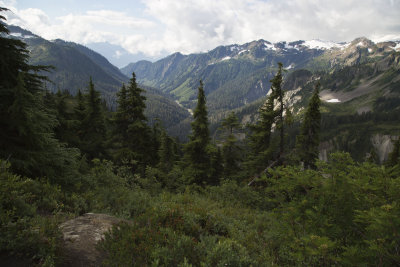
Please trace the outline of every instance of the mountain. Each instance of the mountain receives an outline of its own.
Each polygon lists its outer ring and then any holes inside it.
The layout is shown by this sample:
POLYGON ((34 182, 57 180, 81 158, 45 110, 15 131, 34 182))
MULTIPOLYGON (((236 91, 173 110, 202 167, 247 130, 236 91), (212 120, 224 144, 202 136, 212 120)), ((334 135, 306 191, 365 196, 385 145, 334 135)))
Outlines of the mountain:
POLYGON ((258 40, 242 45, 220 46, 206 53, 184 55, 176 53, 156 62, 140 61, 120 69, 125 74, 135 70, 141 83, 159 88, 176 96, 183 105, 192 106, 199 80, 202 79, 205 85, 206 94, 224 102, 216 103, 216 108, 222 109, 239 107, 257 99, 268 91, 269 81, 272 77, 278 62, 282 62, 286 67, 303 66, 313 58, 321 54, 323 50, 310 49, 298 46, 298 42, 290 43, 283 42, 275 44, 262 40, 258 40), (220 95, 226 95, 226 90, 233 90, 232 98, 226 99, 221 99, 220 95))
MULTIPOLYGON (((122 83, 129 83, 128 77, 121 73, 119 69, 113 65, 104 57, 98 53, 82 45, 71 42, 67 42, 59 39, 51 41, 46 40, 30 32, 19 27, 10 25, 8 28, 10 30, 12 38, 17 38, 22 40, 27 43, 30 54, 30 64, 37 65, 50 65, 55 68, 49 72, 43 73, 52 81, 46 84, 46 88, 54 92, 58 90, 67 90, 73 95, 77 93, 78 89, 86 89, 90 77, 92 77, 96 90, 100 91, 103 97, 113 109, 116 107, 115 99, 116 99, 115 93, 120 89, 122 83)), ((151 123, 155 122, 156 117, 160 119, 166 127, 173 126, 190 115, 187 110, 178 105, 171 96, 156 89, 146 86, 139 85, 146 89, 145 97, 147 97, 146 106, 147 104, 146 115, 151 123)))
POLYGON ((281 42, 273 44, 264 40, 255 41, 241 45, 220 46, 206 53, 184 55, 176 53, 156 62, 142 61, 132 63, 121 69, 124 74, 128 74, 133 71, 137 74, 139 81, 143 84, 159 88, 163 91, 171 93, 184 105, 192 108, 198 82, 201 78, 204 83, 210 110, 217 112, 221 110, 237 108, 245 105, 263 96, 268 92, 270 85, 269 81, 276 71, 277 62, 282 62, 289 72, 298 69, 308 69, 312 71, 325 71, 342 68, 344 66, 358 64, 373 60, 395 51, 397 43, 391 42, 376 44, 364 38, 359 38, 350 43, 342 43, 324 42, 316 40, 309 41, 281 42))
MULTIPOLYGON (((400 134, 400 118, 398 117, 400 105, 400 74, 399 57, 400 41, 392 41, 376 43, 362 37, 347 43, 324 42, 319 40, 273 43, 263 40, 255 41, 241 45, 220 46, 206 53, 184 55, 176 53, 156 62, 142 61, 130 64, 121 70, 124 74, 135 70, 141 83, 156 87, 175 96, 186 108, 194 107, 198 83, 201 78, 205 84, 211 131, 213 136, 220 122, 230 111, 235 111, 243 124, 256 122, 258 109, 264 101, 270 87, 270 80, 276 72, 277 62, 282 62, 286 70, 284 85, 287 103, 299 120, 311 94, 314 82, 320 79, 323 117, 323 127, 321 157, 329 151, 340 150, 350 151, 355 158, 360 160, 373 150, 387 152, 377 153, 380 161, 384 160, 390 150, 390 139, 400 134)), ((189 120, 183 120, 177 127, 185 132, 190 130, 189 120)))

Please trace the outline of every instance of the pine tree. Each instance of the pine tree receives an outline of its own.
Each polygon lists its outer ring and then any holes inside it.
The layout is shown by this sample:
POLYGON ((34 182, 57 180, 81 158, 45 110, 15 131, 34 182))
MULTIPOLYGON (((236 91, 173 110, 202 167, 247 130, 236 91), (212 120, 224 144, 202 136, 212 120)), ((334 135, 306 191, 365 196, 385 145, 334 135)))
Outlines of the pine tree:
POLYGON ((221 179, 224 171, 223 160, 222 153, 220 148, 215 146, 216 145, 209 145, 208 153, 210 156, 210 170, 209 179, 207 180, 207 184, 212 185, 219 185, 221 179))
POLYGON ((105 152, 104 143, 106 137, 106 133, 104 117, 102 106, 102 103, 99 92, 95 90, 93 82, 91 76, 90 78, 88 88, 88 92, 86 96, 84 117, 81 125, 82 133, 82 140, 81 148, 82 152, 86 154, 89 159, 97 158, 101 158, 105 156, 105 152))
POLYGON ((297 137, 296 146, 298 155, 303 163, 304 161, 304 168, 315 168, 315 162, 318 157, 319 151, 319 136, 321 120, 320 107, 319 88, 320 86, 319 81, 315 86, 314 91, 307 108, 305 115, 304 120, 302 124, 300 133, 297 137))
POLYGON ((279 130, 280 134, 280 156, 282 156, 284 152, 284 119, 283 115, 284 109, 283 96, 284 98, 284 92, 282 88, 283 77, 282 76, 282 69, 283 65, 279 61, 278 66, 278 72, 270 82, 271 82, 271 88, 273 96, 271 97, 278 101, 278 105, 277 116, 278 118, 276 122, 277 129, 279 130))
MULTIPOLYGON (((32 66, 28 64, 28 51, 25 44, 21 41, 7 37, 8 31, 5 24, 0 22, 0 130, 0 158, 7 159, 11 162, 12 167, 17 173, 34 177, 46 176, 53 181, 63 184, 74 181, 66 179, 74 171, 72 167, 76 162, 76 151, 67 149, 54 138, 54 128, 57 124, 56 117, 44 106, 44 91, 41 85, 46 78, 35 73, 49 69, 41 66, 32 66)), ((0 16, 0 20, 5 20, 4 16, 0 16)), ((0 12, 8 9, 1 8, 0 7, 0 12)))
POLYGON ((193 114, 194 120, 191 124, 192 132, 189 137, 189 141, 185 147, 185 160, 188 165, 186 169, 188 173, 190 179, 193 179, 195 183, 200 184, 207 183, 210 167, 210 157, 208 151, 208 147, 210 143, 210 139, 209 134, 207 113, 206 104, 206 100, 202 81, 201 80, 198 89, 198 94, 197 105, 195 109, 193 114))
POLYGON ((127 118, 127 91, 125 85, 126 84, 123 84, 120 91, 117 94, 117 102, 118 104, 114 119, 117 136, 119 136, 121 140, 119 140, 120 142, 125 144, 128 139, 128 135, 127 133, 129 122, 127 118))
POLYGON ((224 170, 224 174, 227 178, 238 172, 240 168, 239 167, 240 156, 239 151, 240 150, 236 143, 238 140, 234 134, 234 130, 239 128, 240 124, 237 117, 233 111, 228 116, 228 117, 223 120, 221 124, 223 129, 227 132, 222 148, 222 155, 224 170))
POLYGON ((285 136, 284 131, 284 127, 285 121, 283 116, 283 112, 285 108, 283 101, 284 93, 282 89, 282 83, 283 79, 282 74, 282 63, 278 63, 278 71, 274 78, 271 81, 271 91, 267 99, 259 111, 259 121, 254 125, 250 125, 251 134, 250 139, 250 146, 252 150, 246 163, 247 169, 251 172, 259 172, 269 165, 269 161, 274 159, 277 164, 281 164, 284 153, 284 140, 285 136), (271 143, 272 133, 272 129, 274 122, 279 132, 280 141, 279 144, 279 153, 277 157, 274 156, 275 148, 271 143), (275 111, 275 103, 277 103, 278 109, 275 111))
POLYGON ((174 147, 175 145, 174 140, 169 136, 165 130, 166 129, 162 129, 161 132, 160 141, 160 145, 158 151, 158 155, 159 159, 158 168, 165 173, 168 173, 172 168, 176 159, 176 155, 174 147))
POLYGON ((141 94, 145 91, 137 86, 135 73, 132 73, 132 77, 128 86, 123 85, 121 89, 118 93, 118 107, 114 117, 115 131, 114 135, 120 144, 116 149, 114 154, 114 158, 121 163, 128 164, 135 171, 143 174, 147 165, 150 165, 155 162, 153 156, 157 154, 158 149, 152 149, 153 145, 153 140, 149 126, 146 123, 147 120, 144 114, 144 111, 146 107, 145 102, 146 98, 141 94))

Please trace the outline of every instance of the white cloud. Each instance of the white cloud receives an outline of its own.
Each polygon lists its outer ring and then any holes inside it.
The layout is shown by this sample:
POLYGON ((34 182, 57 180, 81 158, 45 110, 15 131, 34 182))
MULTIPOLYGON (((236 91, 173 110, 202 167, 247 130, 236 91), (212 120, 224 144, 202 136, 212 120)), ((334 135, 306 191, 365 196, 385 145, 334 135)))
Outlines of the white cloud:
MULTIPOLYGON (((35 8, 20 10, 13 8, 14 14, 9 17, 10 22, 27 28, 48 39, 60 38, 85 44, 93 42, 107 42, 120 45, 131 53, 137 53, 141 52, 149 56, 156 56, 165 52, 169 53, 176 52, 191 53, 208 50, 220 45, 238 43, 243 43, 262 38, 274 42, 284 40, 288 41, 318 39, 334 41, 350 41, 357 37, 364 36, 380 41, 384 36, 400 36, 400 0, 338 0, 334 1, 324 0, 246 0, 142 0, 145 10, 146 19, 133 16, 124 12, 108 10, 91 10, 81 14, 71 13, 51 20, 42 10, 35 8)), ((15 5, 16 1, 6 1, 15 5)))
POLYGON ((341 0, 334 1, 294 0, 285 1, 277 0, 263 1, 259 0, 243 1, 238 0, 228 1, 202 0, 191 0, 182 2, 174 0, 146 0, 147 12, 158 19, 167 27, 163 37, 170 42, 163 42, 168 46, 168 50, 176 50, 188 52, 210 49, 221 44, 242 43, 261 38, 271 41, 309 39, 317 38, 336 41, 348 41, 360 36, 370 36, 374 33, 380 33, 391 34, 391 27, 400 28, 400 1, 383 1, 365 0, 361 1, 341 0))

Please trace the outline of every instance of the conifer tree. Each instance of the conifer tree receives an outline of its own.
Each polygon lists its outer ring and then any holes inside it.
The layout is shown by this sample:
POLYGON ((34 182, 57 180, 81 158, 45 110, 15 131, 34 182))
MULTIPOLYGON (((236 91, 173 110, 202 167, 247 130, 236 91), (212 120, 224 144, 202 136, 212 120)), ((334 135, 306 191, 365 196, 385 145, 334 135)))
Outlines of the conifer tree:
POLYGON ((125 143, 125 145, 128 138, 127 132, 129 123, 127 119, 127 92, 125 84, 123 84, 120 91, 118 92, 117 93, 117 102, 118 104, 114 119, 117 136, 118 136, 122 139, 118 141, 125 143))
POLYGON ((240 124, 237 117, 233 111, 228 116, 228 117, 223 120, 221 124, 223 129, 227 132, 222 148, 222 155, 224 170, 224 175, 229 177, 233 174, 237 173, 239 169, 239 160, 240 162, 239 148, 236 144, 238 140, 234 134, 234 130, 239 128, 240 124))
POLYGON ((279 131, 280 142, 279 143, 279 154, 275 161, 281 163, 284 151, 284 121, 283 112, 285 108, 283 101, 284 93, 282 89, 282 83, 283 79, 282 74, 282 63, 278 63, 278 72, 271 81, 271 92, 263 105, 259 111, 259 121, 254 125, 249 125, 252 132, 250 138, 250 146, 252 151, 246 164, 248 169, 252 172, 258 172, 264 169, 268 165, 268 161, 274 159, 275 147, 271 145, 272 131, 272 127, 274 123, 279 131), (275 103, 277 103, 278 109, 275 111, 275 103))
POLYGON ((153 161, 152 155, 157 154, 157 149, 151 154, 153 142, 150 129, 146 122, 147 120, 144 114, 144 111, 146 107, 145 102, 146 98, 141 94, 145 91, 137 86, 135 73, 133 71, 128 88, 124 84, 118 94, 118 107, 114 117, 115 133, 116 138, 120 144, 115 153, 115 159, 120 162, 127 164, 135 171, 144 173, 146 165, 150 165, 153 161))
POLYGON ((160 145, 158 150, 158 154, 159 160, 158 168, 165 173, 167 173, 171 170, 176 159, 176 156, 174 146, 175 146, 174 141, 167 133, 164 128, 161 131, 160 141, 160 145))
POLYGON ((192 131, 189 137, 189 141, 185 147, 185 156, 187 165, 188 165, 186 169, 191 177, 189 177, 195 181, 193 182, 200 184, 207 183, 210 167, 210 157, 208 151, 208 147, 210 143, 210 139, 209 134, 207 113, 206 104, 206 100, 202 81, 201 80, 198 88, 198 92, 197 105, 195 109, 193 114, 194 120, 191 124, 192 131))
POLYGON ((221 149, 213 144, 214 145, 209 145, 208 154, 209 152, 210 158, 210 173, 208 181, 207 179, 207 184, 212 185, 219 185, 221 177, 222 177, 224 171, 223 160, 221 149))
POLYGON ((321 120, 320 107, 319 88, 320 86, 319 81, 315 86, 314 91, 307 108, 305 115, 304 120, 302 124, 300 133, 297 137, 296 146, 298 155, 301 161, 304 162, 304 168, 315 168, 315 162, 318 157, 319 149, 319 136, 321 120))
POLYGON ((271 134, 272 126, 275 121, 274 102, 274 94, 271 93, 259 111, 259 119, 257 124, 251 125, 249 127, 251 131, 250 140, 250 144, 251 152, 248 161, 246 162, 247 168, 253 173, 254 171, 258 172, 265 168, 269 161, 272 157, 272 149, 270 148, 271 134))
MULTIPOLYGON (((64 148, 54 136, 54 127, 58 124, 55 116, 45 107, 44 102, 42 83, 46 78, 35 73, 49 69, 42 66, 32 66, 28 64, 28 51, 25 44, 21 41, 7 37, 8 30, 1 20, 5 20, 4 16, 0 16, 0 130, 0 158, 9 160, 13 168, 17 173, 34 177, 47 176, 53 181, 57 181, 61 184, 69 182, 66 178, 73 170, 72 166, 76 163, 76 150, 64 148)), ((0 7, 0 11, 8 10, 0 7)))
POLYGON ((282 157, 284 150, 284 119, 283 115, 284 109, 283 96, 284 98, 284 92, 282 88, 283 77, 282 76, 282 70, 283 64, 279 62, 278 65, 278 72, 270 82, 271 82, 272 98, 276 99, 278 103, 277 118, 278 116, 276 123, 278 131, 279 129, 280 135, 280 154, 282 157))
POLYGON ((88 88, 88 92, 86 96, 84 118, 81 125, 82 133, 82 139, 81 150, 87 155, 89 159, 98 158, 104 157, 105 152, 104 145, 106 134, 105 124, 103 111, 102 107, 102 103, 99 92, 95 90, 93 82, 91 76, 90 78, 88 88))

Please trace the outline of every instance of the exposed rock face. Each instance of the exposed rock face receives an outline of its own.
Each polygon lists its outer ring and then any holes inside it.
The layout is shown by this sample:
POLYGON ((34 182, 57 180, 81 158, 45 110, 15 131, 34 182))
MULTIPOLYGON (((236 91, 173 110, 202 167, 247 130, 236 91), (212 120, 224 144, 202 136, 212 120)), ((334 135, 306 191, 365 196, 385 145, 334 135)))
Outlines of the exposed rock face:
POLYGON ((380 163, 382 163, 388 159, 389 152, 390 153, 393 149, 393 140, 397 140, 398 137, 387 135, 376 134, 371 137, 371 142, 377 153, 380 163))
POLYGON ((335 147, 333 143, 333 140, 328 140, 330 141, 321 142, 319 146, 319 160, 321 160, 327 162, 328 160, 328 155, 335 150, 335 147))
POLYGON ((64 244, 64 257, 62 266, 72 266, 76 267, 83 266, 87 267, 90 266, 101 266, 101 264, 103 257, 100 252, 96 250, 96 244, 103 238, 105 233, 111 229, 113 225, 122 221, 123 220, 104 214, 98 214, 88 213, 81 216, 67 221, 60 225, 60 228, 63 234, 64 244))

